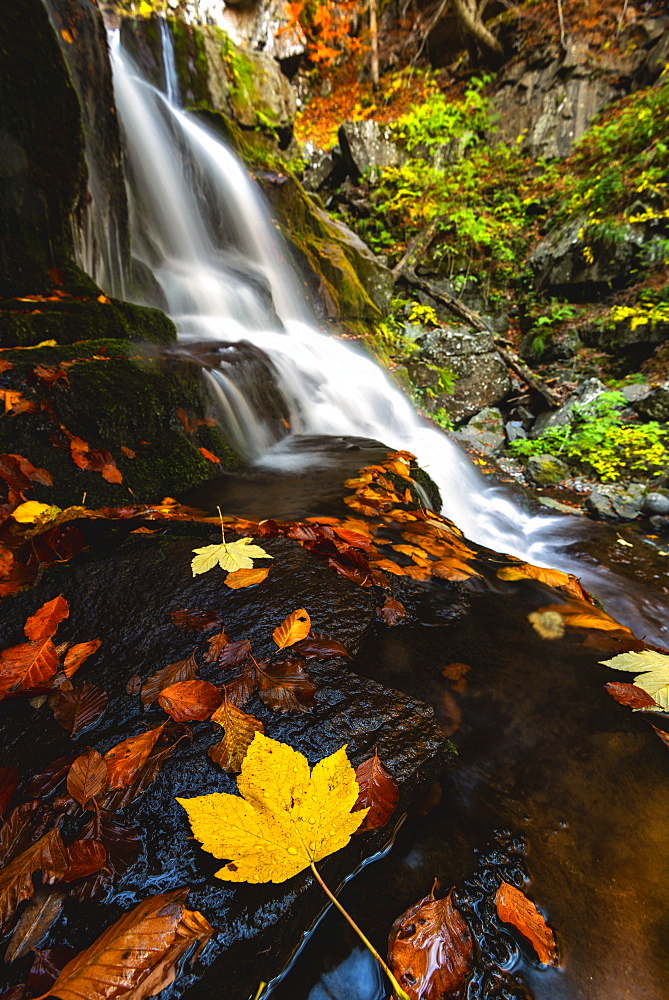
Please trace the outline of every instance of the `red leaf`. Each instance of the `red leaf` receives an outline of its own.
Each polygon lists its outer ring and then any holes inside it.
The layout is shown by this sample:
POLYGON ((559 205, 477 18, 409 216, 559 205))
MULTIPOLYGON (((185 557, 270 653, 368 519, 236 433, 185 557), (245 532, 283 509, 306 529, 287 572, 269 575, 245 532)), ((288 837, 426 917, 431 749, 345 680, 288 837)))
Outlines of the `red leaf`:
POLYGON ((657 707, 657 703, 647 692, 631 683, 619 682, 609 682, 605 686, 610 695, 619 703, 635 709, 640 709, 653 708, 657 707))
POLYGON ((24 627, 24 632, 28 639, 38 641, 50 638, 55 634, 61 621, 69 616, 69 606, 64 597, 60 596, 46 603, 32 616, 28 618, 24 627))
POLYGON ((175 721, 180 722, 195 720, 203 721, 210 718, 211 714, 221 705, 222 696, 217 687, 209 682, 201 680, 190 680, 176 683, 164 689, 158 697, 159 704, 175 721))
POLYGON ((61 690, 50 699, 55 719, 73 738, 94 724, 104 712, 108 702, 108 695, 102 688, 84 681, 80 686, 71 690, 61 690))
POLYGON ((67 848, 68 867, 63 876, 62 881, 68 883, 98 872, 106 866, 107 858, 107 850, 101 841, 92 838, 76 840, 67 848))
POLYGON ((319 659, 343 656, 350 658, 350 655, 340 642, 322 634, 312 634, 292 645, 291 650, 297 652, 306 659, 319 659))
POLYGON ((54 562, 67 562, 86 548, 87 544, 83 533, 76 525, 70 524, 55 525, 56 526, 32 539, 30 543, 35 556, 40 563, 50 564, 54 562))
POLYGON ((86 754, 77 758, 72 764, 69 770, 67 780, 67 788, 70 795, 85 809, 89 801, 97 796, 105 789, 108 779, 108 771, 106 762, 96 749, 88 747, 86 754))
POLYGON ((412 906, 394 922, 389 936, 388 951, 389 964, 400 984, 412 1000, 437 1000, 458 996, 473 965, 473 943, 467 924, 452 903, 452 890, 442 900, 434 900, 434 886, 429 895, 412 906))
POLYGON ((72 645, 67 651, 64 660, 63 669, 67 677, 71 677, 83 664, 89 657, 95 653, 102 643, 101 639, 97 639, 86 642, 72 645))
POLYGON ((47 470, 34 467, 29 461, 22 456, 13 454, 0 454, 0 477, 5 481, 11 494, 15 494, 23 499, 23 492, 30 488, 32 482, 38 482, 44 485, 53 485, 52 475, 47 470))
POLYGON ((219 627, 221 623, 218 613, 213 610, 192 610, 182 609, 168 613, 175 627, 185 631, 193 631, 204 630, 213 627, 219 627))
POLYGON ((72 948, 65 945, 60 945, 48 949, 36 951, 34 961, 28 976, 27 985, 30 990, 41 994, 50 989, 60 972, 75 954, 72 948))
POLYGON ((557 965, 557 950, 553 933, 533 902, 526 897, 524 893, 502 880, 497 892, 495 900, 497 910, 500 920, 512 924, 533 946, 541 962, 548 965, 557 965))
POLYGON ((163 689, 177 682, 196 679, 198 672, 198 666, 195 656, 196 649, 189 657, 166 666, 148 678, 141 688, 141 700, 145 709, 157 700, 160 693, 163 689))
POLYGON ((91 816, 80 832, 79 840, 90 839, 101 841, 107 851, 107 860, 106 865, 108 872, 99 871, 71 889, 69 893, 81 902, 100 898, 112 884, 115 878, 122 874, 136 861, 141 849, 143 831, 138 827, 125 827, 115 822, 108 812, 101 809, 91 816))
POLYGON ((18 785, 18 771, 16 767, 2 767, 0 770, 0 815, 4 814, 10 801, 14 794, 18 785))
POLYGON ((396 625, 406 617, 406 609, 400 602, 386 596, 383 606, 376 609, 377 618, 382 621, 388 626, 392 626, 396 625))
POLYGON ((363 762, 356 768, 356 779, 360 789, 357 801, 353 807, 353 811, 369 807, 369 812, 355 833, 360 833, 379 828, 385 825, 396 808, 399 801, 399 789, 397 783, 393 777, 382 764, 375 749, 374 756, 363 762))
POLYGON ((288 659, 277 663, 267 660, 260 661, 256 666, 259 694, 262 702, 275 711, 286 713, 302 713, 310 711, 315 706, 315 686, 299 660, 288 659))
POLYGON ((125 740, 113 747, 104 757, 108 770, 108 786, 110 790, 126 787, 132 783, 137 772, 148 757, 167 723, 163 725, 125 740))
POLYGON ((218 666, 222 669, 232 669, 240 666, 250 657, 252 649, 250 641, 246 640, 238 640, 240 641, 231 642, 224 646, 219 655, 218 660, 218 666))
POLYGON ((59 783, 65 778, 71 765, 79 756, 79 752, 74 752, 53 762, 31 779, 27 789, 27 794, 36 797, 42 797, 47 795, 56 788, 59 783))

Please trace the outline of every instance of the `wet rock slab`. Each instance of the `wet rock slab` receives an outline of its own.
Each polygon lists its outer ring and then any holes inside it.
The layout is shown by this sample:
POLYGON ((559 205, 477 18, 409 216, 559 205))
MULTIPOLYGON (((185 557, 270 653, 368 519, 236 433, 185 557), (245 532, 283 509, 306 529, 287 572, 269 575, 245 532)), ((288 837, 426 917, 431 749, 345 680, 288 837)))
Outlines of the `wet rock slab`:
MULTIPOLYGON (((60 626, 56 641, 102 638, 101 650, 74 677, 103 686, 111 697, 107 711, 96 725, 72 741, 53 719, 48 704, 34 710, 25 699, 2 703, 2 764, 19 766, 23 789, 29 778, 56 758, 92 745, 103 754, 121 740, 158 725, 166 718, 159 708, 143 713, 139 695, 126 694, 126 683, 134 673, 143 679, 165 665, 205 647, 209 632, 182 632, 173 625, 167 613, 181 608, 217 610, 231 639, 249 638, 257 656, 273 651, 272 629, 299 606, 309 610, 314 631, 336 637, 353 653, 374 622, 374 594, 337 576, 294 543, 279 539, 265 543, 274 558, 268 580, 260 586, 239 591, 228 590, 218 569, 193 579, 190 569, 191 551, 210 530, 199 525, 197 537, 130 536, 121 551, 65 571, 4 605, 0 630, 0 649, 21 641, 23 621, 43 602, 62 592, 70 604, 70 617, 60 626)), ((217 791, 235 793, 235 777, 223 773, 206 757, 209 746, 217 740, 211 722, 195 722, 193 743, 183 740, 147 791, 115 817, 120 823, 142 827, 143 852, 102 903, 78 904, 69 898, 48 939, 40 945, 67 944, 77 951, 87 947, 110 923, 145 897, 189 885, 188 907, 201 910, 218 932, 193 967, 187 967, 162 997, 220 998, 223 981, 226 1000, 254 995, 260 981, 277 975, 325 904, 323 894, 306 872, 281 885, 229 885, 212 877, 221 863, 203 852, 191 838, 186 815, 173 799, 217 791)), ((286 742, 305 754, 312 765, 345 743, 354 766, 371 755, 375 747, 401 785, 402 797, 396 817, 442 766, 447 749, 431 709, 416 700, 354 673, 348 659, 311 660, 306 666, 317 687, 317 706, 310 714, 282 716, 271 712, 255 696, 246 709, 264 722, 267 735, 286 742)), ((322 874, 333 888, 386 844, 391 828, 353 837, 349 846, 321 863, 322 874)), ((5 983, 24 982, 31 956, 4 967, 5 983)), ((201 664, 200 677, 220 682, 224 679, 217 669, 201 664)))

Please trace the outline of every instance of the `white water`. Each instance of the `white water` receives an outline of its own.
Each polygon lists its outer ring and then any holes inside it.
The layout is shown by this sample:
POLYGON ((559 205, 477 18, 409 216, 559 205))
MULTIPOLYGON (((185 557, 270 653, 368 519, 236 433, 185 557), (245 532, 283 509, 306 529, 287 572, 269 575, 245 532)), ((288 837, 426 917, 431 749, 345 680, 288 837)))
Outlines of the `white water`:
MULTIPOLYGON (((658 637, 658 610, 649 603, 646 614, 639 604, 652 598, 625 595, 626 584, 600 568, 594 573, 559 553, 579 529, 573 517, 528 516, 498 487, 490 487, 449 437, 419 419, 412 405, 370 358, 347 343, 317 331, 258 189, 236 157, 218 140, 172 102, 139 77, 112 37, 114 80, 118 110, 125 134, 131 178, 131 213, 135 254, 151 267, 167 298, 170 313, 183 340, 250 341, 270 356, 290 411, 291 433, 299 435, 351 435, 377 439, 394 448, 409 450, 440 487, 444 512, 475 542, 535 563, 568 569, 579 574, 623 621, 631 621, 658 637)), ((222 372, 212 372, 222 420, 240 454, 258 464, 279 466, 287 461, 285 447, 271 445, 276 436, 222 372)), ((166 62, 166 75, 175 89, 173 63, 166 62)))

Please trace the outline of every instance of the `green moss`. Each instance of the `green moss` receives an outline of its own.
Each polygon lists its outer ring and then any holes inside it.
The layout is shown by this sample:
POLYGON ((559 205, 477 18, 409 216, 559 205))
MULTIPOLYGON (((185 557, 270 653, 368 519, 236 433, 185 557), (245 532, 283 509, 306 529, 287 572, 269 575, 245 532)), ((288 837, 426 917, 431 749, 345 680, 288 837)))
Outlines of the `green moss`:
POLYGON ((208 84, 208 62, 203 37, 198 30, 178 18, 167 18, 174 42, 174 51, 177 73, 182 97, 187 104, 209 106, 211 101, 208 84))
POLYGON ((84 340, 107 338, 168 344, 176 341, 176 330, 171 320, 159 310, 116 300, 106 303, 95 301, 82 301, 74 299, 40 302, 4 300, 0 312, 0 346, 27 346, 53 339, 63 344, 84 340))

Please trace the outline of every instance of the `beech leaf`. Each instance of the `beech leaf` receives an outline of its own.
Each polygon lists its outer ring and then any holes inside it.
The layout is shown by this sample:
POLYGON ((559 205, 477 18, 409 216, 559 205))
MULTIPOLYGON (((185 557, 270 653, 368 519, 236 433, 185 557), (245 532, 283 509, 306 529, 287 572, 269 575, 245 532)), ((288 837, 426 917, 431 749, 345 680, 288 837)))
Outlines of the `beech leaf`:
POLYGON ((359 765, 356 770, 356 779, 359 786, 358 798, 354 807, 354 811, 360 808, 368 808, 367 814, 363 822, 356 832, 361 833, 379 828, 385 825, 396 808, 399 801, 399 788, 394 778, 386 769, 380 760, 376 749, 374 755, 359 765))
POLYGON ((318 762, 311 772, 306 757, 289 746, 256 733, 243 761, 237 784, 241 796, 219 793, 177 800, 187 811, 194 835, 206 851, 229 862, 215 874, 224 881, 261 883, 285 881, 311 865, 345 846, 366 815, 366 810, 350 812, 358 796, 358 786, 344 747, 318 762))
POLYGON ((272 559, 273 557, 258 545, 253 545, 253 537, 244 537, 227 544, 224 539, 220 544, 211 545, 193 550, 195 557, 191 563, 191 567, 193 576, 208 572, 218 564, 223 571, 233 571, 252 568, 254 559, 272 559))
POLYGON ((125 827, 117 823, 106 810, 98 809, 80 831, 79 840, 90 839, 101 842, 105 848, 107 856, 106 865, 107 871, 99 871, 71 889, 69 893, 81 901, 99 898, 111 885, 115 878, 124 873, 136 860, 141 850, 142 832, 139 827, 125 827))
POLYGON ((229 573, 226 577, 224 582, 227 587, 231 589, 240 589, 256 585, 264 581, 268 575, 270 570, 269 568, 253 568, 239 569, 229 573))
POLYGON ((15 858, 0 873, 0 926, 3 926, 21 902, 34 894, 33 876, 36 872, 41 871, 43 884, 49 884, 61 878, 67 867, 67 859, 64 846, 58 829, 54 828, 15 858))
POLYGON ((28 691, 46 685, 56 673, 58 666, 58 659, 55 647, 50 637, 37 641, 25 643, 7 649, 0 653, 0 700, 13 692, 28 691))
MULTIPOLYGON (((230 641, 223 628, 222 631, 208 640, 208 648, 203 654, 203 660, 207 663, 216 663, 223 649, 230 641)), ((186 678, 178 678, 181 679, 188 679, 186 678)))
POLYGON ((218 666, 222 669, 233 669, 241 665, 250 657, 252 649, 250 641, 246 640, 240 640, 233 642, 229 642, 223 646, 218 656, 218 666))
POLYGON ((214 626, 219 627, 221 623, 218 613, 213 610, 195 610, 181 609, 169 613, 170 618, 175 626, 184 631, 196 631, 208 629, 214 626))
POLYGON ((13 962, 27 953, 36 946, 58 917, 62 908, 65 893, 54 889, 39 889, 22 911, 6 950, 4 960, 7 963, 13 962))
POLYGON ((257 687, 257 673, 253 664, 249 661, 244 664, 239 674, 225 684, 223 689, 228 700, 239 708, 243 707, 255 691, 257 687))
POLYGON ((388 958, 391 969, 411 1000, 440 1000, 445 997, 458 996, 473 965, 473 943, 467 924, 452 902, 452 889, 444 899, 435 900, 433 887, 429 895, 412 906, 394 922, 389 935, 388 958))
POLYGON ((495 900, 497 910, 500 920, 512 924, 532 945, 542 963, 549 965, 557 965, 557 949, 553 933, 533 902, 526 897, 522 891, 502 880, 497 892, 495 900))
POLYGON ((71 677, 83 664, 87 659, 95 653, 102 643, 101 639, 95 639, 87 642, 74 644, 66 652, 63 663, 63 669, 67 677, 71 677))
POLYGON ((213 715, 211 721, 216 723, 222 727, 224 732, 223 739, 209 748, 208 756, 224 770, 233 773, 237 773, 241 770, 242 762, 257 731, 264 734, 264 724, 254 717, 244 712, 225 697, 223 702, 213 715))
POLYGON ((144 900, 114 923, 89 947, 68 962, 49 991, 44 996, 56 996, 61 1000, 101 1000, 133 994, 137 999, 152 995, 141 988, 168 956, 172 967, 194 942, 204 942, 215 932, 199 911, 188 911, 183 904, 189 889, 179 889, 172 892, 154 896, 144 900))
POLYGON ((280 625, 275 628, 272 634, 275 643, 279 649, 291 646, 295 643, 306 638, 310 632, 311 626, 310 617, 305 609, 298 609, 290 614, 280 625))
POLYGON ((27 638, 34 641, 44 640, 53 636, 57 630, 60 623, 63 619, 69 616, 69 609, 68 604, 64 597, 59 596, 44 604, 35 614, 28 618, 24 627, 24 632, 27 638))
POLYGON ((2 767, 0 770, 0 816, 4 813, 18 786, 18 771, 16 767, 2 767))
POLYGON ((80 686, 71 690, 61 690, 50 699, 54 717, 59 724, 73 737, 92 726, 104 712, 108 702, 108 696, 104 689, 84 681, 80 686))
POLYGON ((291 652, 297 652, 303 657, 307 659, 320 659, 343 656, 350 659, 350 655, 340 642, 334 639, 324 635, 312 634, 293 644, 291 648, 291 652))
POLYGON ((105 867, 107 859, 107 852, 103 843, 95 839, 80 839, 73 842, 67 849, 68 866, 61 880, 68 883, 97 872, 105 867))
POLYGON ((97 750, 89 747, 86 753, 76 759, 72 764, 69 770, 67 780, 67 788, 70 795, 85 809, 88 802, 102 792, 106 786, 108 778, 107 764, 97 750))
POLYGON ((630 652, 622 653, 608 660, 599 662, 615 669, 633 672, 638 674, 633 680, 634 685, 644 691, 665 711, 669 711, 669 655, 659 653, 649 649, 638 652, 630 652))
POLYGON ((659 707, 655 701, 645 690, 632 684, 621 682, 609 682, 605 686, 609 694, 618 702, 635 710, 659 710, 659 707))
POLYGON ((149 756, 167 723, 161 726, 125 740, 113 747, 104 757, 108 770, 108 788, 112 790, 126 787, 132 783, 137 772, 149 756))
POLYGON ((269 660, 262 660, 256 664, 258 689, 261 700, 269 707, 275 711, 286 713, 302 713, 310 711, 314 707, 316 687, 299 659, 289 659, 279 662, 273 662, 269 660))
POLYGON ((196 679, 178 682, 163 689, 158 697, 159 704, 175 721, 180 722, 195 720, 203 721, 210 718, 212 714, 219 706, 221 702, 221 694, 216 686, 206 681, 196 679))
POLYGON ((196 679, 198 672, 198 666, 195 656, 196 649, 189 657, 167 665, 148 678, 141 687, 141 700, 145 709, 158 699, 159 694, 165 688, 177 682, 196 679))

